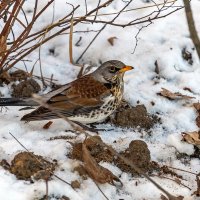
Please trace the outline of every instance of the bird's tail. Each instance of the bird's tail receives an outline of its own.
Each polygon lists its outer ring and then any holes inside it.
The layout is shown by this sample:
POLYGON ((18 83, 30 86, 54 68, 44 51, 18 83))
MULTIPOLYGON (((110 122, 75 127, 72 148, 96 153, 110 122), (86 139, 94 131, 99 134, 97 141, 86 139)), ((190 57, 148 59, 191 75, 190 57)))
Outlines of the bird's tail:
POLYGON ((31 99, 29 98, 25 99, 19 98, 0 98, 0 106, 38 106, 39 104, 31 99))

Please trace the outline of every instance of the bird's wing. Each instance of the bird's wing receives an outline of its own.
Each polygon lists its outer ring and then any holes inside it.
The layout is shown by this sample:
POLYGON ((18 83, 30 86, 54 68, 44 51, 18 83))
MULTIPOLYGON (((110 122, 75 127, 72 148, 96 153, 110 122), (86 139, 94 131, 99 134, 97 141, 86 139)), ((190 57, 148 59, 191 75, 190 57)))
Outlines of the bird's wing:
MULTIPOLYGON (((47 104, 54 110, 67 117, 79 114, 87 113, 96 108, 100 107, 104 103, 103 99, 110 95, 111 95, 110 90, 104 85, 98 81, 94 80, 92 76, 86 76, 80 78, 68 84, 63 86, 60 88, 45 95, 44 94, 44 98, 47 104)), ((25 115, 21 120, 29 121, 45 119, 59 118, 58 117, 55 112, 41 106, 37 109, 29 114, 25 115)))

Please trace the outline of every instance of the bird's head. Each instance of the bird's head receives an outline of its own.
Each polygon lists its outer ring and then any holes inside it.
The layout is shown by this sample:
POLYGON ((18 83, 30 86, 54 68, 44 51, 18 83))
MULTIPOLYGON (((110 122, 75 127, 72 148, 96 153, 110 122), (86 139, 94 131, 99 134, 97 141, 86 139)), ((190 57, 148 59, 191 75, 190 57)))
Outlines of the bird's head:
POLYGON ((122 80, 125 72, 133 69, 133 67, 132 66, 128 66, 123 63, 123 62, 116 60, 109 60, 111 61, 104 62, 97 70, 93 72, 93 74, 96 79, 97 80, 104 83, 116 83, 118 79, 122 80))

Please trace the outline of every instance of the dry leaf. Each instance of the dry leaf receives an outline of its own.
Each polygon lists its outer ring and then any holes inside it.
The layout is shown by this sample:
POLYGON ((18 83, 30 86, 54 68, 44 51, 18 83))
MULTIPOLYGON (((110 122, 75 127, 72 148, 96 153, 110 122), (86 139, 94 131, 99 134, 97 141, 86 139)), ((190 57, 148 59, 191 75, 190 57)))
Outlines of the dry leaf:
POLYGON ((44 125, 43 128, 44 129, 49 129, 49 128, 52 124, 54 122, 50 121, 44 125))
POLYGON ((176 92, 174 93, 164 88, 161 89, 163 90, 159 93, 158 94, 171 100, 175 100, 182 99, 186 100, 191 99, 196 97, 193 97, 181 94, 182 93, 176 92))
POLYGON ((92 156, 91 156, 89 151, 84 143, 82 145, 82 154, 84 165, 84 167, 90 177, 95 181, 99 183, 109 183, 113 185, 114 185, 114 180, 117 181, 121 182, 118 177, 117 177, 111 172, 107 169, 99 165, 92 156))
POLYGON ((200 114, 196 119, 196 124, 200 129, 200 114))
MULTIPOLYGON (((7 84, 9 84, 12 80, 12 79, 9 74, 8 72, 4 72, 0 74, 0 77, 1 81, 7 84)), ((1 51, 0 53, 1 54, 1 51)), ((0 56, 1 58, 1 55, 0 56)))
POLYGON ((200 145, 200 133, 198 131, 195 131, 191 132, 184 132, 182 133, 183 141, 185 141, 190 144, 196 145, 200 145))
POLYGON ((200 112, 200 103, 194 103, 193 105, 196 110, 200 112))
POLYGON ((197 188, 197 190, 192 194, 198 196, 199 198, 200 194, 200 180, 198 176, 196 176, 197 188))
POLYGON ((114 40, 118 38, 114 36, 115 37, 112 37, 108 38, 108 42, 109 42, 111 46, 114 46, 114 40))

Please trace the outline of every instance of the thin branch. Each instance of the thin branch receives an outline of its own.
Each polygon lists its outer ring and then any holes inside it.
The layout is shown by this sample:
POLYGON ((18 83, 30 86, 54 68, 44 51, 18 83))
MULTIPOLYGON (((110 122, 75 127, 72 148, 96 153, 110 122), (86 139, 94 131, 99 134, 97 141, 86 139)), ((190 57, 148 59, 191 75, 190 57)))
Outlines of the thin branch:
MULTIPOLYGON (((83 56, 92 44, 102 31, 106 28, 107 24, 106 22, 104 25, 100 30, 95 36, 86 48, 78 58, 76 61, 77 64, 83 56)), ((111 23, 113 23, 125 9, 129 6, 132 1, 133 0, 131 0, 126 4, 127 5, 123 7, 120 11, 111 21, 111 23)))
MULTIPOLYGON (((28 152, 31 153, 17 138, 10 132, 9 133, 19 144, 21 146, 28 152)), ((68 185, 71 186, 71 184, 61 178, 53 173, 54 172, 49 171, 51 175, 55 177, 63 182, 68 185)), ((40 164, 42 164, 40 165, 45 168, 42 169, 46 170, 46 166, 44 167, 42 162, 33 154, 31 154, 36 161, 40 164)))
POLYGON ((190 3, 192 1, 187 0, 183 0, 185 6, 185 10, 188 26, 190 34, 190 36, 196 49, 199 59, 200 59, 200 41, 195 27, 195 23, 193 17, 191 8, 190 3))
POLYGON ((95 184, 99 190, 105 198, 105 199, 109 200, 109 199, 104 193, 101 189, 96 181, 94 181, 95 184))
POLYGON ((141 31, 145 28, 152 24, 151 20, 147 25, 144 25, 140 28, 139 29, 136 35, 135 36, 135 41, 136 41, 133 52, 131 53, 134 54, 138 45, 138 41, 139 43, 138 38, 138 37, 141 31))
POLYGON ((74 22, 73 24, 73 19, 72 17, 70 29, 69 40, 69 59, 71 64, 73 64, 73 26, 74 22))
MULTIPOLYGON (((96 13, 94 17, 94 22, 96 20, 98 13, 99 9, 97 9, 96 13)), ((98 3, 97 8, 99 8, 99 6, 101 2, 101 0, 99 0, 98 3)))

